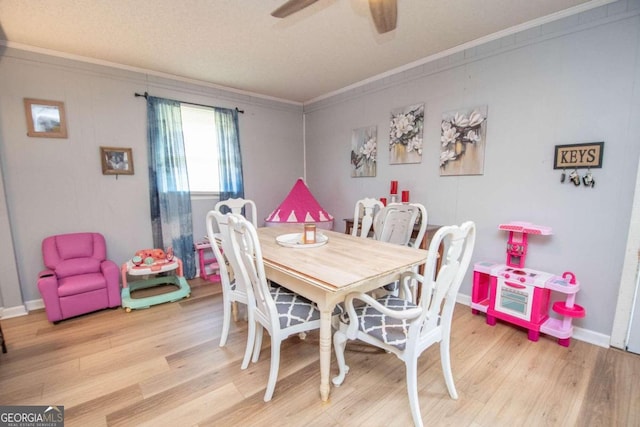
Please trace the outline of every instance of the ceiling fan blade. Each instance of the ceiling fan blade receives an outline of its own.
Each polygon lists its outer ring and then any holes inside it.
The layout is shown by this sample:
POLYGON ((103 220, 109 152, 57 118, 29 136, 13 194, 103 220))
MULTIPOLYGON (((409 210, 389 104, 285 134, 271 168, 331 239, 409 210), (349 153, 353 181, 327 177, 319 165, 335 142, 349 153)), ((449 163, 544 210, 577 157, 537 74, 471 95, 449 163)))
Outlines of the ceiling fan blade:
POLYGON ((289 0, 271 13, 272 16, 278 18, 284 18, 305 8, 316 2, 318 0, 289 0))
POLYGON ((397 0, 369 0, 369 6, 374 23, 379 34, 382 34, 393 30, 396 28, 397 18, 397 0))

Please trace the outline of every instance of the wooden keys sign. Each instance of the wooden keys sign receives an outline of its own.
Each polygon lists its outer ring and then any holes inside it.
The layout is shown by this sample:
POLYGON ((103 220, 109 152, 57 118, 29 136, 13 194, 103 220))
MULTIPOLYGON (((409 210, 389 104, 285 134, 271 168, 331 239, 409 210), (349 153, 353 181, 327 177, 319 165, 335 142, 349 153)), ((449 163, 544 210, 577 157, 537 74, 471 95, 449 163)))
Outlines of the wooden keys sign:
POLYGON ((589 168, 602 168, 604 142, 595 142, 591 143, 563 145, 555 145, 554 169, 566 169, 589 168))

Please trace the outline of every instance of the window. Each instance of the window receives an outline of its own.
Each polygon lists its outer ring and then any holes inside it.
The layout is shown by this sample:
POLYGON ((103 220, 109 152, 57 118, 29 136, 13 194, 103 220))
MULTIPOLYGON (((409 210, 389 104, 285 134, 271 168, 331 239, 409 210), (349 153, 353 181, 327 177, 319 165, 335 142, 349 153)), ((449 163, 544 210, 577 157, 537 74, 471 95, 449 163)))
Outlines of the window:
POLYGON ((181 104, 181 114, 190 192, 195 195, 216 195, 219 191, 218 140, 214 114, 214 109, 190 104, 181 104))

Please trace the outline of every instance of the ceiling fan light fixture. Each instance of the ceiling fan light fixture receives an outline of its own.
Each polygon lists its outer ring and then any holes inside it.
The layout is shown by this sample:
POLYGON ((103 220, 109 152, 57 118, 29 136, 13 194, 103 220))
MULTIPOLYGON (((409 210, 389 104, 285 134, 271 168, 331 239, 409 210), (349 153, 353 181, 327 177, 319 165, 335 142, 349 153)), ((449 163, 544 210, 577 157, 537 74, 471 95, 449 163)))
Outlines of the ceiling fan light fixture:
POLYGON ((393 30, 396 28, 397 20, 397 0, 369 0, 368 2, 373 21, 379 34, 383 34, 393 30))

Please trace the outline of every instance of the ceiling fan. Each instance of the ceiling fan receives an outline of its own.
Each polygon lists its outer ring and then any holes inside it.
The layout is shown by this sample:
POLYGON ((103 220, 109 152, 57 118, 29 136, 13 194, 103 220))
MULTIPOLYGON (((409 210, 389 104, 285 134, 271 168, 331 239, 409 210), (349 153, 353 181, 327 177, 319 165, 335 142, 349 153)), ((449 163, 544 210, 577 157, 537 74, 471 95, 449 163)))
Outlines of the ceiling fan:
MULTIPOLYGON (((397 0, 368 0, 369 6, 373 21, 379 34, 382 34, 396 29, 397 13, 397 0)), ((284 18, 305 8, 316 2, 318 0, 289 0, 270 14, 277 18, 284 18)))

